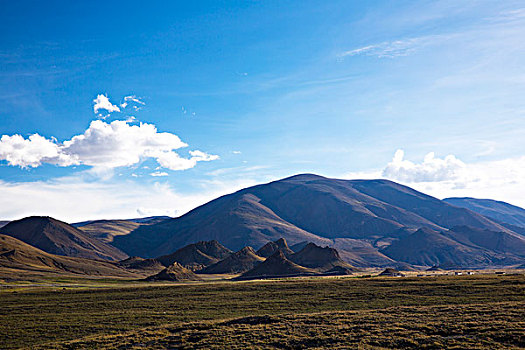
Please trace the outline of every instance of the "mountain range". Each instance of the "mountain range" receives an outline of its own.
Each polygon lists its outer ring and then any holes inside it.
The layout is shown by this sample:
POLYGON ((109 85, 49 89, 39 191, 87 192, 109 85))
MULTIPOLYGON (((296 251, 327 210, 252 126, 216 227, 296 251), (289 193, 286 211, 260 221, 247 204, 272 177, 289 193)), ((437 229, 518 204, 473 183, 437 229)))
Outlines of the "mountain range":
POLYGON ((11 222, 0 228, 0 234, 9 236, 48 254, 86 259, 115 261, 119 268, 151 269, 156 271, 172 267, 164 276, 187 275, 186 270, 201 273, 247 273, 254 269, 260 269, 254 273, 275 274, 278 266, 299 273, 309 269, 318 273, 347 273, 363 267, 394 267, 401 270, 429 266, 468 268, 482 268, 504 266, 520 266, 525 264, 525 227, 522 222, 524 209, 501 202, 463 198, 450 198, 441 200, 388 180, 347 180, 333 179, 311 174, 303 174, 244 189, 218 198, 176 218, 154 217, 141 219, 88 221, 71 225, 49 217, 31 217, 11 222), (319 261, 332 260, 329 266, 319 266, 319 261))
POLYGON ((451 257, 438 255, 429 260, 421 249, 426 246, 425 240, 438 240, 445 251, 454 252, 464 252, 453 262, 459 266, 480 267, 520 261, 525 255, 525 251, 511 251, 503 253, 492 248, 464 241, 452 234, 457 226, 470 230, 473 236, 478 230, 491 232, 494 237, 499 235, 508 240, 524 241, 522 237, 503 223, 466 208, 459 207, 388 180, 346 180, 332 179, 310 174, 303 174, 261 185, 254 186, 216 199, 193 210, 183 216, 140 227, 126 235, 116 236, 112 244, 129 255, 152 257, 167 254, 184 246, 199 241, 217 240, 230 249, 239 250, 246 246, 259 249, 267 243, 283 237, 291 246, 308 242, 336 248, 344 260, 356 266, 395 266, 400 263, 420 263, 430 261, 434 264, 450 263, 451 257), (485 254, 483 260, 471 257, 480 254, 485 254), (412 242, 410 246, 404 246, 402 242, 412 242))
POLYGON ((455 206, 465 208, 478 213, 498 222, 518 227, 525 228, 525 209, 500 201, 488 199, 478 199, 466 197, 461 198, 446 198, 444 201, 455 206))

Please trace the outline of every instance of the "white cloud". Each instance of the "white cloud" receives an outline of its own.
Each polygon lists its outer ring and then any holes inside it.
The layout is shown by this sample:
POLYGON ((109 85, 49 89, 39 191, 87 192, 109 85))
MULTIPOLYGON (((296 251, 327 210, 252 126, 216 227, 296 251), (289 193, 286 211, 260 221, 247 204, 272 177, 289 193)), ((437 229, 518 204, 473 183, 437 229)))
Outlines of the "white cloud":
POLYGON ((33 134, 26 139, 20 135, 3 135, 0 140, 0 160, 6 160, 10 165, 19 166, 23 168, 40 166, 43 163, 48 163, 63 166, 78 164, 78 161, 73 157, 62 153, 60 145, 37 134, 33 134))
POLYGON ((225 182, 203 183, 201 188, 197 191, 192 193, 179 193, 166 183, 142 184, 134 181, 106 182, 90 182, 78 177, 67 177, 47 181, 10 183, 0 180, 0 218, 7 220, 19 219, 31 215, 46 215, 70 222, 75 222, 93 219, 122 219, 136 217, 139 212, 149 215, 179 215, 222 195, 230 193, 255 183, 249 180, 225 182))
POLYGON ((442 159, 436 158, 433 152, 428 153, 424 158, 423 162, 418 164, 412 162, 404 159, 404 150, 397 150, 392 161, 387 165, 383 171, 383 176, 389 178, 407 182, 431 182, 457 179, 461 170, 465 168, 465 164, 453 155, 449 155, 442 159))
POLYGON ((138 98, 134 95, 129 95, 131 96, 125 96, 124 99, 125 102, 134 102, 143 105, 145 105, 145 102, 144 102, 138 98))
POLYGON ((232 151, 233 154, 240 154, 243 152, 236 150, 232 151))
POLYGON ((177 135, 165 132, 159 133, 154 124, 141 123, 137 125, 131 125, 126 121, 118 120, 108 123, 101 120, 94 120, 84 133, 60 144, 47 139, 37 134, 31 135, 27 140, 19 135, 10 136, 4 135, 0 140, 0 159, 7 161, 9 165, 25 167, 36 167, 44 163, 48 163, 63 166, 82 164, 101 169, 109 169, 136 164, 142 160, 148 158, 156 159, 161 166, 173 170, 182 170, 192 168, 200 161, 209 161, 219 159, 217 155, 210 155, 197 150, 190 151, 191 158, 183 158, 174 151, 187 146, 177 135))
POLYGON ((415 52, 419 49, 427 45, 439 43, 451 37, 451 35, 432 35, 426 36, 390 41, 387 41, 376 44, 368 45, 358 48, 342 52, 337 56, 341 59, 349 57, 361 55, 370 56, 374 56, 378 58, 393 58, 403 56, 407 56, 415 52))
POLYGON ((440 198, 451 197, 465 197, 486 198, 504 201, 518 206, 525 207, 525 156, 496 160, 472 163, 463 162, 453 155, 440 159, 431 154, 426 156, 422 163, 415 163, 405 160, 403 152, 397 151, 393 160, 382 170, 377 170, 348 173, 342 177, 350 179, 365 179, 386 178, 404 184, 424 193, 440 198))
MULTIPOLYGON (((121 108, 125 108, 131 103, 139 104, 144 106, 146 104, 142 100, 138 98, 134 95, 124 96, 124 103, 123 101, 120 105, 121 108)), ((139 108, 134 108, 137 109, 139 108)), ((136 107, 135 105, 134 107, 136 107)))
POLYGON ((155 153, 154 156, 161 167, 166 168, 172 170, 184 170, 192 168, 200 161, 209 161, 219 159, 218 155, 210 155, 200 151, 197 150, 188 152, 193 156, 189 159, 180 157, 177 153, 173 152, 165 152, 163 151, 155 153))
POLYGON ((149 174, 151 175, 149 176, 158 177, 162 177, 170 175, 166 172, 163 172, 157 171, 149 174))
POLYGON ((118 106, 114 105, 109 101, 108 97, 100 93, 94 101, 93 99, 94 105, 93 107, 94 113, 98 113, 100 109, 101 110, 105 110, 111 113, 112 112, 120 112, 120 110, 118 106))

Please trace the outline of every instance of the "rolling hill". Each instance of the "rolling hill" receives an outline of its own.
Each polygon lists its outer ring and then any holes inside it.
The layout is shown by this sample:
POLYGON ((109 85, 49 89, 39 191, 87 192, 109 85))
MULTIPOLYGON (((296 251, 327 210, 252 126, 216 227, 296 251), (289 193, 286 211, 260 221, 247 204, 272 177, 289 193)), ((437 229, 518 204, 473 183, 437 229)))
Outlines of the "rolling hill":
MULTIPOLYGON (((424 227, 436 232, 443 232, 457 226, 466 226, 494 232, 514 233, 503 225, 473 211, 455 206, 407 187, 388 180, 344 180, 332 179, 310 174, 303 174, 261 185, 254 186, 216 199, 195 209, 180 217, 163 221, 152 225, 139 227, 128 235, 115 237, 113 244, 128 254, 151 257, 167 254, 188 244, 204 240, 217 240, 232 250, 238 250, 245 246, 252 246, 259 249, 266 244, 282 237, 292 246, 306 241, 319 245, 337 247, 342 259, 356 266, 392 266, 397 261, 385 253, 385 248, 403 239, 424 227)), ((420 233, 410 239, 424 237, 420 233)))
POLYGON ((40 249, 48 253, 65 256, 89 258, 90 259, 121 260, 129 257, 117 248, 92 237, 72 226, 64 222, 48 217, 40 217, 34 216, 11 222, 0 229, 0 233, 14 237, 32 246, 40 249))
POLYGON ((11 236, 0 234, 0 267, 14 271, 11 275, 21 277, 21 271, 30 272, 42 275, 57 274, 97 276, 105 276, 135 278, 151 274, 151 270, 146 271, 134 270, 129 270, 120 266, 115 262, 60 256, 45 252, 11 236))
POLYGON ((170 218, 166 216, 155 216, 146 218, 119 220, 101 220, 87 221, 73 224, 71 225, 93 237, 106 243, 111 243, 115 236, 127 235, 128 234, 140 226, 145 225, 149 225, 161 222, 170 218))

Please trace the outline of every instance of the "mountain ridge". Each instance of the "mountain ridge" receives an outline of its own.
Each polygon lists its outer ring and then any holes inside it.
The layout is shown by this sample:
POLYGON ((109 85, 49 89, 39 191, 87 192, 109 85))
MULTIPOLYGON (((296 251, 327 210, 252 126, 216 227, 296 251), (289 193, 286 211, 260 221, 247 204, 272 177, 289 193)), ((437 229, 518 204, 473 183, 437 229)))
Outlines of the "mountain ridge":
POLYGON ((111 260, 115 261, 124 259, 129 256, 117 248, 92 237, 78 229, 66 223, 50 217, 32 216, 20 220, 12 221, 6 225, 0 228, 0 233, 14 237, 30 245, 49 253, 57 255, 95 259, 111 260))
POLYGON ((126 236, 115 237, 114 244, 128 254, 149 257, 165 254, 196 241, 216 239, 232 250, 238 250, 245 246, 252 246, 257 249, 282 237, 292 246, 306 241, 325 246, 337 246, 341 256, 347 261, 360 266, 392 266, 392 258, 384 254, 384 248, 423 227, 439 232, 444 232, 456 226, 468 226, 478 229, 515 235, 512 230, 473 211, 455 206, 410 188, 388 180, 346 180, 332 179, 312 174, 301 174, 247 188, 218 198, 194 209, 181 217, 170 219, 157 224, 138 228, 126 236))

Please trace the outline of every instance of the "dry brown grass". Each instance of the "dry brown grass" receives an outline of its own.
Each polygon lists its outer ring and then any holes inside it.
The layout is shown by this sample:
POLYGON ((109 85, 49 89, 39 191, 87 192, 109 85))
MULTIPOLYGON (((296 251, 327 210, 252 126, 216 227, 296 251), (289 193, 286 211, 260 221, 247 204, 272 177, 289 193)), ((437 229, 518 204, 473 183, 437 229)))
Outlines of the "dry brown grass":
POLYGON ((441 276, 421 278, 320 278, 257 282, 231 282, 165 286, 140 284, 124 287, 75 289, 7 292, 0 293, 0 344, 6 349, 19 347, 54 348, 266 348, 342 348, 346 347, 409 348, 516 348, 525 346, 524 333, 525 275, 475 275, 471 276, 441 276))

